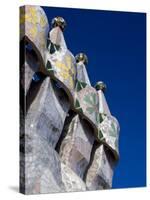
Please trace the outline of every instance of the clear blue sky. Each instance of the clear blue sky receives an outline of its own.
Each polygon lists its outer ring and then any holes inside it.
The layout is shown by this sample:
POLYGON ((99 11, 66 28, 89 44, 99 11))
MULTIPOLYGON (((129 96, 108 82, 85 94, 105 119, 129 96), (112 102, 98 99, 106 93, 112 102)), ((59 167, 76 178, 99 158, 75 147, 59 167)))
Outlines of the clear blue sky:
POLYGON ((120 160, 116 168, 113 183, 113 188, 117 188, 138 187, 146 185, 146 15, 142 13, 116 12, 108 11, 84 10, 78 9, 50 8, 44 8, 50 23, 52 18, 56 16, 61 16, 66 20, 68 25, 65 31, 65 37, 68 47, 72 52, 75 55, 80 52, 84 52, 87 54, 89 61, 87 68, 92 85, 94 86, 97 81, 104 81, 107 86, 106 96, 111 112, 119 121, 121 129, 120 136, 120 160))

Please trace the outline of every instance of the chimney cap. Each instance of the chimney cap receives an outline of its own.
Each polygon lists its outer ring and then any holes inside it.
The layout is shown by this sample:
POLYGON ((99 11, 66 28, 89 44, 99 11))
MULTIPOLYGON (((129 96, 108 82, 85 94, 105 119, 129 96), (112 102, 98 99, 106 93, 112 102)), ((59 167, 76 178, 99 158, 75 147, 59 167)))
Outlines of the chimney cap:
POLYGON ((102 90, 104 93, 106 89, 107 88, 105 83, 101 81, 98 81, 95 86, 95 88, 98 92, 98 90, 102 90))
POLYGON ((57 17, 53 18, 51 23, 52 27, 52 28, 59 27, 60 27, 63 32, 66 26, 67 25, 65 20, 63 20, 65 19, 59 16, 55 16, 57 17))
POLYGON ((83 62, 84 65, 87 65, 88 63, 88 56, 87 58, 86 54, 82 53, 80 53, 76 55, 75 58, 77 63, 81 62, 79 61, 83 62))

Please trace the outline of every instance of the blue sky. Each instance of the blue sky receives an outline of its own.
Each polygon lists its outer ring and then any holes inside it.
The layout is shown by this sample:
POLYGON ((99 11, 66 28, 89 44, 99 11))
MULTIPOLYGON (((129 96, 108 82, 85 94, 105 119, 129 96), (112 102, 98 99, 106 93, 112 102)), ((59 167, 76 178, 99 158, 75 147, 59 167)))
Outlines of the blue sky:
POLYGON ((104 81, 108 87, 105 95, 112 114, 118 119, 121 128, 120 135, 120 159, 115 171, 113 182, 113 188, 141 187, 146 185, 146 15, 143 13, 115 12, 109 11, 74 9, 58 8, 53 8, 43 7, 46 13, 50 24, 52 18, 56 16, 61 16, 66 20, 67 24, 64 34, 68 47, 72 52, 75 55, 80 52, 84 52, 88 55, 89 62, 87 69, 92 85, 94 85, 98 81, 104 81))

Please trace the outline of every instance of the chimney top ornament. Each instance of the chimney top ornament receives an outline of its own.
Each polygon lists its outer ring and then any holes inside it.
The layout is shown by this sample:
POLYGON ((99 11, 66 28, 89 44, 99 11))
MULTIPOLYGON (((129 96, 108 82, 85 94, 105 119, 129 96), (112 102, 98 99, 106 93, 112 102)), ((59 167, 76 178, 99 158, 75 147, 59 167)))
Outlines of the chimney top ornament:
POLYGON ((87 65, 88 63, 88 59, 86 55, 87 54, 82 53, 78 53, 80 54, 77 54, 75 58, 77 63, 82 62, 83 62, 84 65, 87 65))
POLYGON ((100 90, 102 90, 104 93, 106 89, 107 88, 105 83, 101 81, 100 81, 96 83, 95 88, 97 91, 100 90))
POLYGON ((51 23, 52 27, 52 28, 59 27, 60 27, 63 32, 67 24, 66 23, 66 22, 62 17, 58 16, 54 18, 53 18, 51 23))

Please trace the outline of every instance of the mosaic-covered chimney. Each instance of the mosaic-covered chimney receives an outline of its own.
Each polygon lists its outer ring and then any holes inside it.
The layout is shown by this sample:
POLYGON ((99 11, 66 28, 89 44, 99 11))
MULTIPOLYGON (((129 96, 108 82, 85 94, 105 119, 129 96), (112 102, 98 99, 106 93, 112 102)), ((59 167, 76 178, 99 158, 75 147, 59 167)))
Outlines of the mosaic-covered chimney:
POLYGON ((83 52, 74 56, 68 48, 63 34, 67 24, 64 18, 59 16, 53 18, 50 26, 46 15, 43 9, 39 6, 24 6, 20 8, 20 192, 28 194, 63 192, 94 190, 111 188, 114 168, 119 158, 118 142, 119 126, 118 122, 111 114, 105 98, 104 93, 106 87, 103 82, 98 82, 94 88, 91 84, 88 75, 88 58, 83 52))

